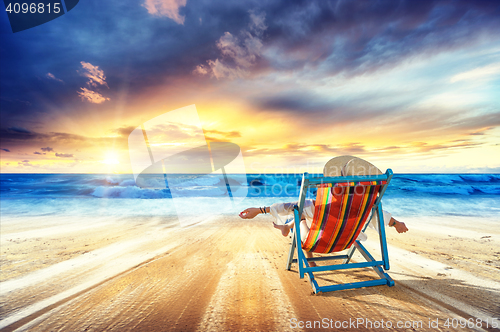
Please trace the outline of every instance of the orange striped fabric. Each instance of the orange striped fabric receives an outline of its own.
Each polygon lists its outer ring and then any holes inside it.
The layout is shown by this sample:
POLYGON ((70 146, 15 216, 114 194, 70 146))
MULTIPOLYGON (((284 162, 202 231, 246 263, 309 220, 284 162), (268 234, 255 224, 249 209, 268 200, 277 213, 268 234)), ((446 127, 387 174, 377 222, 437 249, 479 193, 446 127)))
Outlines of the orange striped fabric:
POLYGON ((364 225, 376 199, 381 186, 387 183, 386 181, 366 181, 362 182, 350 182, 333 184, 322 184, 318 186, 313 222, 307 237, 303 243, 302 248, 307 251, 319 253, 328 253, 341 251, 350 247, 361 231, 364 225))

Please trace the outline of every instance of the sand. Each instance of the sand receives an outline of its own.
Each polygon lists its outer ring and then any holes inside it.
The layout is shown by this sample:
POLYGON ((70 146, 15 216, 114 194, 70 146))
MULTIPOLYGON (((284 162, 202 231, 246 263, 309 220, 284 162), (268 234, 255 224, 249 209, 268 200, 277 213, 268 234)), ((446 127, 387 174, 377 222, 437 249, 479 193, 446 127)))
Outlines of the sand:
MULTIPOLYGON (((393 330, 423 331, 490 330, 493 318, 500 318, 499 300, 500 296, 500 235, 494 219, 468 220, 458 218, 402 218, 411 230, 401 236, 391 228, 387 230, 391 263, 390 275, 397 282, 394 287, 381 286, 314 295, 307 279, 300 279, 295 265, 290 272, 284 269, 289 240, 273 229, 270 217, 262 216, 250 221, 241 220, 238 216, 224 215, 187 229, 178 227, 174 218, 70 218, 58 217, 2 218, 0 291, 1 305, 0 331, 167 331, 286 331, 335 329, 335 324, 342 330, 378 330, 391 324, 393 330), (459 321, 469 320, 473 326, 461 329, 459 321), (446 320, 456 326, 445 327, 446 320)), ((319 283, 357 281, 363 278, 375 278, 376 274, 370 270, 318 274, 319 283)), ((376 252, 377 233, 371 232, 365 245, 376 252)))

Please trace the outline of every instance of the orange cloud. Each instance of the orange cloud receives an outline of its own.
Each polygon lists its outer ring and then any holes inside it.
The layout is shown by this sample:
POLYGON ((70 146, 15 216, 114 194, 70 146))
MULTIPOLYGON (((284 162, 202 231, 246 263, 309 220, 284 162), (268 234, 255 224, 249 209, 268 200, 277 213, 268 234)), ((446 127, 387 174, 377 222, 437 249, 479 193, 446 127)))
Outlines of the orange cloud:
MULTIPOLYGON (((83 61, 79 63, 81 63, 83 70, 78 72, 83 76, 88 78, 87 85, 91 88, 96 88, 100 86, 106 86, 109 90, 109 87, 105 80, 107 80, 103 70, 99 69, 99 67, 83 61)), ((103 97, 103 95, 98 92, 82 87, 81 91, 77 91, 78 95, 82 98, 82 102, 86 100, 92 103, 99 104, 107 100, 111 100, 109 98, 103 97)))
POLYGON ((108 98, 104 97, 99 93, 88 89, 84 87, 80 89, 82 90, 81 91, 77 91, 78 95, 82 98, 82 101, 86 100, 92 103, 100 104, 101 103, 107 100, 111 100, 108 98))
POLYGON ((165 16, 173 20, 179 24, 184 24, 185 17, 179 14, 179 8, 186 6, 187 0, 145 0, 145 3, 143 5, 148 11, 148 13, 157 16, 165 16))
POLYGON ((99 69, 99 67, 83 61, 80 62, 84 70, 80 72, 83 76, 88 78, 90 80, 86 83, 90 86, 96 87, 99 85, 103 85, 109 88, 109 87, 105 81, 106 77, 103 70, 99 69))

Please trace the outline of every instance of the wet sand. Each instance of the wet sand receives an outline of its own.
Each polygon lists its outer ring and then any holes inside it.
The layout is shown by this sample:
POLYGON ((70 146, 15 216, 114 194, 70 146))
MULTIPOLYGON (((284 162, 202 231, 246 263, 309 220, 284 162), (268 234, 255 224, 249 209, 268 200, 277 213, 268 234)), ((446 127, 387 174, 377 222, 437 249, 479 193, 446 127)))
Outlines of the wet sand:
MULTIPOLYGON (((380 330, 381 326, 398 331, 422 331, 491 330, 492 318, 500 318, 500 265, 500 235, 495 220, 432 219, 404 218, 411 231, 400 236, 391 228, 387 230, 391 265, 390 274, 397 284, 393 287, 381 286, 313 295, 308 279, 299 279, 296 265, 289 271, 285 270, 286 255, 290 241, 273 228, 270 218, 263 216, 247 222, 234 215, 225 215, 187 229, 178 227, 175 219, 153 218, 119 219, 99 218, 80 218, 76 220, 43 217, 2 219, 0 292, 1 304, 0 330, 5 331, 228 331, 284 331, 337 329, 342 330, 380 330), (460 328, 460 319, 474 321, 473 327, 460 328), (456 326, 444 326, 447 320, 456 326)), ((318 274, 317 279, 323 283, 355 281, 377 277, 372 270, 318 274)), ((377 234, 371 231, 366 246, 377 252, 377 234)))

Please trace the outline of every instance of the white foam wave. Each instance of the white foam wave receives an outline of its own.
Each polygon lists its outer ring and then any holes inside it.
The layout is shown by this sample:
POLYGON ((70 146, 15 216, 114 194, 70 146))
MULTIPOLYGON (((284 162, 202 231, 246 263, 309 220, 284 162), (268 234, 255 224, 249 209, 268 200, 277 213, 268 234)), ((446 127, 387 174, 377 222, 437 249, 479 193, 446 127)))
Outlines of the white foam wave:
POLYGON ((137 187, 130 187, 132 186, 125 187, 117 186, 111 187, 107 187, 101 186, 96 188, 92 194, 93 196, 101 198, 140 198, 145 199, 164 198, 169 197, 168 193, 161 190, 149 189, 144 189, 137 187))
POLYGON ((136 186, 135 180, 131 179, 129 179, 127 180, 121 181, 119 185, 120 186, 136 186))
POLYGON ((116 185, 120 182, 116 180, 115 180, 109 176, 105 178, 106 182, 112 185, 116 185))

